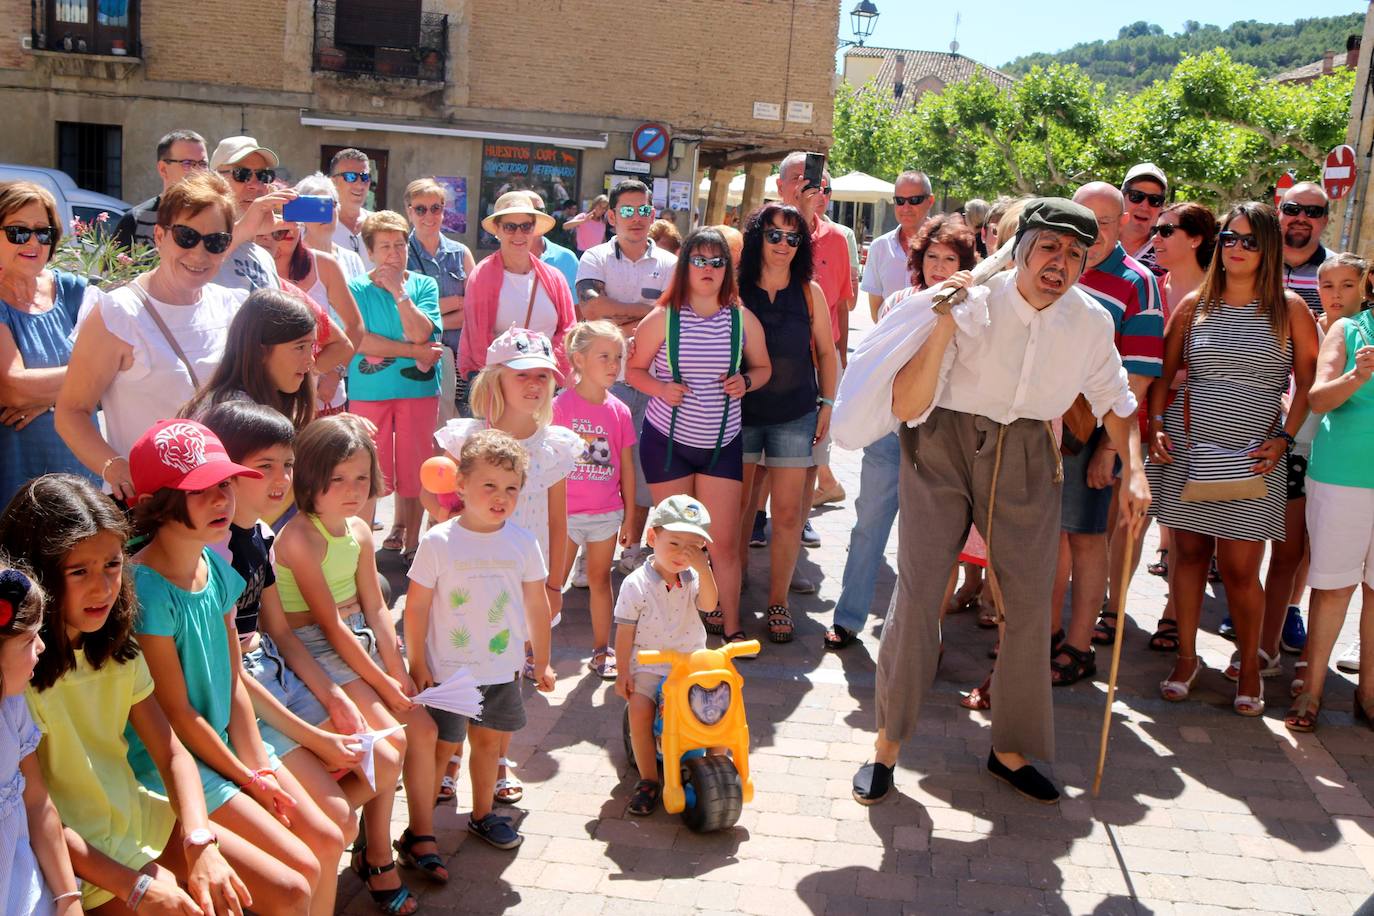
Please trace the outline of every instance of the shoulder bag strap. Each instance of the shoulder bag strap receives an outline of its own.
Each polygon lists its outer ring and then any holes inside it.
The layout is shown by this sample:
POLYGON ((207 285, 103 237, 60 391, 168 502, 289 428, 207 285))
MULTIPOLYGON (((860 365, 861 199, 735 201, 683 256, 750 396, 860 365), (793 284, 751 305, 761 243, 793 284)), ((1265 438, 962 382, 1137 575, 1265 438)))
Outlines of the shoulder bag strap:
POLYGON ((814 333, 814 304, 810 281, 803 283, 803 292, 808 312, 808 336, 813 364, 813 368, 817 374, 818 391, 820 382, 819 375, 819 355, 814 333))
POLYGON ((166 341, 186 369, 194 387, 198 390, 201 386, 192 364, 154 305, 150 296, 135 279, 127 284, 139 298, 145 310, 153 320, 166 341))
MULTIPOLYGON (((730 318, 730 360, 727 376, 737 374, 742 367, 742 319, 739 307, 733 305, 729 308, 730 318)), ((728 393, 723 395, 722 415, 717 437, 708 470, 715 468, 723 443, 723 439, 729 416, 731 399, 728 393)))
MULTIPOLYGON (((681 383, 680 367, 678 362, 681 318, 680 308, 669 305, 666 316, 667 326, 665 341, 666 356, 672 382, 681 383)), ((673 455, 675 431, 679 410, 675 405, 671 410, 670 426, 664 468, 665 474, 670 470, 673 455)))
POLYGON ((532 312, 537 292, 539 288, 539 275, 532 263, 531 268, 532 278, 530 295, 523 327, 529 330, 532 317, 532 312))

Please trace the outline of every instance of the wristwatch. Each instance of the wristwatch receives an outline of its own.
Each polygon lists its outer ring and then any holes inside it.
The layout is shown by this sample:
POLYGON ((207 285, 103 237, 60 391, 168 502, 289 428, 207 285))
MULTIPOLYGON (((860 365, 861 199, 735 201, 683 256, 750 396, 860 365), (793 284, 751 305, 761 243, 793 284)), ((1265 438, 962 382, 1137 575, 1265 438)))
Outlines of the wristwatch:
POLYGON ((198 828, 191 831, 185 835, 183 842, 186 848, 197 847, 203 847, 211 845, 218 846, 219 841, 217 835, 209 829, 203 828, 198 828))

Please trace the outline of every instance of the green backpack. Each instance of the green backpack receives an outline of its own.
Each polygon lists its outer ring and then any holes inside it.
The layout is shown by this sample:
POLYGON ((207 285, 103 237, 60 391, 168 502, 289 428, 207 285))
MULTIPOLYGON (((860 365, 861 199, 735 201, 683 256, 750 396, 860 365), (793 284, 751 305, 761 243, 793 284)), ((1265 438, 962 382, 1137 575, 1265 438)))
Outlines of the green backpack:
MULTIPOLYGON (((668 309, 666 344, 668 366, 674 383, 682 384, 679 360, 681 327, 680 307, 668 309)), ((731 353, 728 376, 739 373, 742 362, 742 321, 738 307, 730 307, 730 340, 731 353)), ((730 397, 726 393, 717 439, 708 468, 713 469, 717 462, 728 418, 730 397)), ((679 408, 675 406, 672 410, 664 470, 666 474, 671 466, 679 408)))

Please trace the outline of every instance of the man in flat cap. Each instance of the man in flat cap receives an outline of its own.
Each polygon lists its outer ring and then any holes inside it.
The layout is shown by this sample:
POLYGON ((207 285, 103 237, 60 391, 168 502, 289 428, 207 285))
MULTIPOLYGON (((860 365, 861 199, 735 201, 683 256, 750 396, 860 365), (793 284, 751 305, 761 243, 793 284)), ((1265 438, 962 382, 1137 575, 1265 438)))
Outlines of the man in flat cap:
MULTIPOLYGON (((1064 199, 1040 197, 1026 206, 1017 231, 1013 268, 967 289, 968 300, 935 321, 916 353, 855 352, 850 372, 890 379, 890 412, 899 420, 903 457, 900 473, 899 578, 897 600, 884 625, 877 672, 877 735, 874 761, 864 765, 854 777, 854 797, 867 805, 888 795, 901 742, 914 733, 922 701, 936 674, 940 649, 940 611, 946 582, 973 521, 988 542, 994 597, 1003 617, 1000 652, 992 681, 993 719, 988 771, 1035 801, 1055 803, 1060 793, 1026 758, 1052 759, 1054 745, 1051 694, 1049 608, 1059 538, 1062 477, 1058 447, 1050 427, 1082 391, 1123 459, 1123 521, 1138 525, 1149 502, 1135 417, 1137 406, 1114 341, 1114 323, 1107 311, 1076 285, 1099 229, 1093 211, 1064 199), (888 361, 889 365, 864 367, 862 360, 888 361)), ((931 290, 901 301, 882 322, 930 322, 931 290)))

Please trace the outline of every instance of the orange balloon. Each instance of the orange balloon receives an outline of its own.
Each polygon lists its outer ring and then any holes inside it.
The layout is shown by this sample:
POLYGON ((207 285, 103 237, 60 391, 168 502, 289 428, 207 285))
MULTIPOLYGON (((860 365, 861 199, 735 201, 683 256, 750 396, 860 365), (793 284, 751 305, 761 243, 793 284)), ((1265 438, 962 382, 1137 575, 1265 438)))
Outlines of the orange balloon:
POLYGON ((420 470, 421 483, 429 492, 437 494, 446 494, 455 492, 457 487, 456 479, 458 470, 456 463, 446 456, 435 456, 425 461, 420 470))

